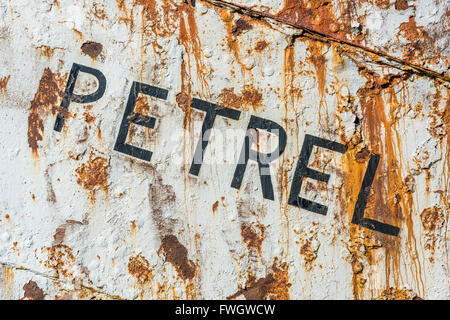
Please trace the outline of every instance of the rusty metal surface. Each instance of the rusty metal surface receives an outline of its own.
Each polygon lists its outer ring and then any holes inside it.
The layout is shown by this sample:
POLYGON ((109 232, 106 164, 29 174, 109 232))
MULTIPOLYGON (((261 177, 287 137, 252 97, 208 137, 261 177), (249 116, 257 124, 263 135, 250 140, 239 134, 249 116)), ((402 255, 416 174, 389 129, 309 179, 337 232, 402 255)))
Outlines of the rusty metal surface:
POLYGON ((448 5, 447 1, 310 1, 252 0, 216 1, 148 0, 84 1, 48 0, 42 1, 0 0, 0 186, 0 299, 450 299, 448 218, 450 179, 448 5), (249 159, 241 184, 235 182, 236 169, 249 124, 263 118, 258 130, 248 130, 252 149, 271 153, 281 140, 260 126, 277 123, 286 133, 286 146, 261 178, 257 160, 249 159), (193 175, 192 162, 205 118, 208 101, 217 113, 201 167, 193 175), (105 92, 90 102, 72 101, 63 109, 70 84, 79 97, 105 92), (124 124, 132 122, 125 132, 126 143, 152 152, 151 158, 144 152, 124 153, 127 145, 119 142, 124 124), (322 206, 298 208, 296 185, 299 196, 322 206), (301 180, 301 165, 319 172, 301 180), (125 114, 131 98, 135 98, 134 114, 125 114), (105 80, 90 73, 94 68, 104 75, 105 80), (274 193, 268 192, 267 171, 274 193), (73 83, 73 70, 80 71, 73 83), (152 122, 138 114, 154 117, 152 122))

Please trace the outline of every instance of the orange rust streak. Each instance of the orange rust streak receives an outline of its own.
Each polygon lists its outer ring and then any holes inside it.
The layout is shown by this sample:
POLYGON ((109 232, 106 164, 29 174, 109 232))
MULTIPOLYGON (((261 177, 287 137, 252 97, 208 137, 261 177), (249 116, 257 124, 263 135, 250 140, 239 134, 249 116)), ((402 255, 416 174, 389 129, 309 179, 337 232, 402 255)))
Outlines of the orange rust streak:
POLYGON ((8 76, 1 78, 0 79, 0 98, 2 93, 3 95, 6 91, 6 88, 11 76, 9 74, 8 76))
POLYGON ((38 89, 31 104, 31 106, 28 118, 28 144, 32 151, 33 156, 38 157, 38 142, 43 140, 44 128, 44 121, 43 117, 47 116, 50 111, 53 115, 58 111, 58 106, 61 101, 63 94, 64 83, 67 75, 63 76, 52 73, 50 69, 46 68, 40 81, 38 89))

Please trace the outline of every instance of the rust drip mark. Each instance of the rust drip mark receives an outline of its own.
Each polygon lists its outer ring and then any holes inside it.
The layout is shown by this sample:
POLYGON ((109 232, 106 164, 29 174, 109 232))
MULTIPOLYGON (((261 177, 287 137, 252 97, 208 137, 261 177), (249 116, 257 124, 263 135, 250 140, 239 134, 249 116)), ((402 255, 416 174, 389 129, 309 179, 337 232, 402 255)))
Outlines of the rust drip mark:
MULTIPOLYGON (((244 76, 246 70, 250 70, 253 64, 247 65, 241 61, 240 54, 240 45, 238 39, 238 37, 242 34, 243 30, 250 30, 252 27, 248 21, 244 19, 238 19, 234 25, 232 23, 234 15, 232 11, 225 9, 220 9, 220 16, 225 25, 227 33, 226 38, 228 48, 233 55, 237 63, 240 65, 242 74, 244 76)), ((231 70, 231 74, 234 75, 234 70, 231 70)))
POLYGON ((38 286, 36 282, 35 282, 31 280, 30 281, 26 283, 23 287, 24 293, 24 300, 44 300, 45 295, 42 289, 38 286))
POLYGON ((134 28, 133 11, 133 9, 132 8, 130 15, 126 7, 125 0, 116 0, 117 5, 120 12, 122 12, 122 16, 119 18, 119 22, 121 22, 125 23, 127 27, 129 27, 130 34, 131 33, 132 33, 134 28))
POLYGON ((130 231, 132 235, 136 234, 137 228, 135 220, 132 220, 131 223, 130 231))
MULTIPOLYGON (((352 213, 358 193, 357 188, 361 185, 361 181, 367 166, 361 162, 368 152, 382 155, 382 159, 376 173, 368 199, 364 215, 397 227, 403 223, 407 226, 406 235, 406 251, 413 262, 410 267, 419 292, 424 288, 422 269, 416 241, 413 231, 413 219, 414 205, 412 193, 405 192, 405 186, 398 154, 399 138, 395 120, 391 121, 393 113, 403 105, 397 101, 394 88, 407 80, 410 74, 380 76, 359 64, 359 71, 367 80, 366 84, 357 91, 363 115, 360 125, 361 135, 361 140, 356 147, 352 145, 343 158, 344 164, 343 168, 344 178, 342 202, 346 207, 345 212, 352 213), (354 161, 356 157, 359 161, 354 161)), ((363 241, 364 246, 368 246, 368 241, 377 241, 383 246, 385 253, 386 287, 390 287, 391 276, 397 288, 400 284, 402 275, 400 271, 400 238, 393 238, 387 235, 362 231, 350 226, 350 247, 357 246, 349 251, 356 255, 357 261, 365 255, 359 255, 356 249, 360 244, 362 235, 366 235, 363 241)), ((359 268, 354 269, 354 294, 356 299, 362 297, 361 273, 357 272, 359 268)), ((374 260, 372 256, 366 256, 369 262, 374 260)), ((347 219, 351 219, 351 213, 347 219)))
POLYGON ((43 117, 47 116, 50 111, 54 116, 58 110, 58 106, 61 101, 63 95, 64 85, 67 75, 62 76, 59 74, 52 73, 50 69, 46 68, 40 81, 38 90, 35 95, 30 108, 28 119, 28 144, 32 151, 33 156, 38 157, 38 142, 43 140, 44 128, 44 121, 43 117))
POLYGON ((48 259, 44 262, 44 266, 51 269, 55 272, 55 277, 59 278, 62 277, 67 278, 71 278, 72 274, 71 269, 75 262, 75 257, 73 254, 72 249, 68 246, 63 244, 54 245, 54 246, 43 248, 48 254, 48 259))
POLYGON ((141 254, 138 254, 137 256, 129 258, 128 269, 129 274, 133 276, 138 282, 140 284, 146 284, 148 283, 154 278, 149 261, 144 258, 141 254))
POLYGON ((324 104, 323 103, 325 90, 326 78, 326 61, 325 57, 322 53, 323 49, 323 45, 321 42, 313 41, 309 41, 308 51, 310 52, 309 60, 313 64, 316 71, 319 92, 320 98, 320 105, 324 104))
POLYGON ((275 258, 271 268, 271 272, 266 277, 256 280, 254 278, 250 279, 245 288, 241 289, 234 294, 226 298, 229 300, 235 299, 242 295, 248 300, 290 300, 289 289, 293 285, 289 283, 288 265, 284 262, 279 264, 277 258, 275 258))
POLYGON ((4 290, 2 296, 4 299, 8 299, 6 297, 12 298, 11 297, 13 292, 14 286, 14 269, 9 267, 3 266, 2 265, 3 273, 3 278, 4 290))
POLYGON ((104 158, 99 156, 95 156, 95 154, 92 150, 89 155, 89 160, 85 163, 75 170, 78 176, 77 183, 89 192, 89 198, 94 202, 96 198, 96 191, 100 189, 104 191, 107 196, 108 192, 108 169, 109 165, 108 160, 104 158))
MULTIPOLYGON (((315 26, 310 26, 311 24, 300 19, 293 20, 289 20, 289 17, 283 17, 283 10, 277 15, 270 14, 266 12, 260 12, 245 6, 231 3, 226 1, 218 0, 202 0, 220 8, 227 8, 256 19, 269 19, 289 26, 304 31, 304 36, 317 40, 332 42, 344 47, 346 46, 358 49, 371 56, 375 55, 379 57, 385 58, 385 60, 378 59, 374 59, 374 62, 404 71, 409 71, 418 74, 441 80, 446 82, 450 82, 450 78, 444 74, 411 62, 365 46, 360 43, 356 37, 356 41, 351 41, 346 39, 346 35, 349 33, 346 25, 338 25, 335 23, 329 23, 329 32, 321 30, 315 26), (342 29, 341 35, 334 33, 342 29)), ((287 0, 295 6, 297 1, 293 0, 287 0)), ((317 14, 319 25, 322 18, 317 14)), ((325 21, 330 18, 325 15, 325 21)), ((289 8, 289 6, 285 6, 285 9, 289 8)), ((328 26, 325 22, 323 26, 328 26)))
POLYGON ((265 227, 259 224, 255 226, 259 229, 259 233, 255 228, 255 227, 250 224, 245 224, 244 222, 241 226, 241 236, 249 251, 252 249, 257 250, 259 255, 261 256, 261 248, 264 237, 265 227))
POLYGON ((256 89, 252 87, 247 85, 244 89, 240 95, 239 95, 234 92, 234 88, 224 88, 219 96, 223 105, 230 108, 239 109, 243 108, 247 110, 247 106, 252 106, 253 110, 256 111, 258 107, 262 106, 262 94, 256 89))
POLYGON ((252 25, 246 20, 242 18, 239 18, 235 23, 235 24, 232 29, 231 32, 232 35, 237 36, 241 35, 245 30, 250 30, 252 29, 252 25))
POLYGON ((400 289, 391 287, 391 288, 384 290, 381 294, 376 300, 424 300, 421 298, 415 293, 411 290, 404 288, 400 289))
MULTIPOLYGON (((369 265, 374 263, 374 250, 382 246, 364 236, 368 233, 371 238, 373 234, 356 226, 351 224, 352 215, 364 174, 366 169, 367 161, 363 161, 370 152, 367 147, 355 146, 350 146, 349 150, 342 158, 342 172, 344 172, 343 181, 343 187, 339 192, 340 203, 343 207, 342 212, 349 212, 348 216, 343 218, 342 223, 345 227, 349 225, 349 230, 350 238, 346 248, 349 252, 347 259, 351 266, 352 272, 352 286, 353 296, 356 300, 364 298, 364 290, 367 279, 364 278, 364 266, 363 261, 366 260, 369 265), (359 158, 359 162, 354 160, 359 158)), ((373 201, 373 194, 371 198, 373 201)))
POLYGON ((212 209, 213 213, 216 213, 218 209, 219 203, 219 201, 217 201, 213 204, 212 209))
POLYGON ((174 235, 167 235, 162 238, 161 242, 161 246, 157 253, 163 253, 166 258, 166 260, 174 266, 178 274, 178 276, 184 280, 192 280, 196 273, 196 266, 193 261, 188 259, 188 252, 186 248, 179 242, 178 238, 174 235))
POLYGON ((83 43, 81 47, 81 49, 82 53, 89 56, 93 59, 95 59, 101 54, 103 49, 103 45, 100 43, 95 42, 91 41, 86 41, 88 42, 83 43))
MULTIPOLYGON (((184 46, 186 51, 188 60, 187 64, 189 71, 189 77, 192 77, 191 72, 190 53, 194 56, 196 67, 197 76, 200 81, 203 90, 209 95, 209 86, 206 79, 207 69, 202 59, 203 55, 201 48, 201 44, 199 36, 198 29, 195 17, 195 9, 190 5, 186 3, 182 3, 180 9, 180 17, 179 15, 180 23, 179 38, 180 44, 184 46)), ((186 79, 185 69, 182 65, 182 86, 185 86, 184 82, 186 79)), ((190 84, 183 89, 188 89, 188 92, 182 91, 190 97, 191 93, 190 84)))
POLYGON ((11 76, 9 74, 8 76, 1 78, 0 79, 0 96, 6 92, 6 88, 11 76))

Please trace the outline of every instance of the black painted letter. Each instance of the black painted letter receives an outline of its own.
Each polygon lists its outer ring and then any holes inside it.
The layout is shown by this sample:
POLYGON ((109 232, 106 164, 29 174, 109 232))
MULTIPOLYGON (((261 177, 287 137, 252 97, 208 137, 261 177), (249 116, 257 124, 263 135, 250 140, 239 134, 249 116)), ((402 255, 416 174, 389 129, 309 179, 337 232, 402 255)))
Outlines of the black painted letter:
POLYGON ((288 204, 308 210, 319 214, 326 215, 327 213, 328 207, 306 199, 299 197, 303 180, 304 177, 313 179, 327 183, 331 175, 322 173, 308 167, 308 163, 314 146, 316 146, 341 153, 346 153, 347 147, 339 143, 313 136, 307 134, 301 151, 294 176, 292 183, 288 204))
POLYGON ((240 155, 239 162, 236 168, 232 182, 231 187, 238 189, 240 188, 247 165, 249 159, 257 161, 259 168, 260 177, 263 196, 266 199, 274 200, 274 195, 270 172, 270 163, 281 156, 286 146, 287 137, 285 131, 281 126, 274 122, 266 119, 253 116, 251 117, 246 134, 242 150, 240 155), (269 154, 264 154, 254 150, 251 147, 251 143, 256 142, 251 132, 257 129, 261 129, 277 135, 279 142, 277 149, 269 154))
POLYGON ((74 63, 71 70, 65 90, 63 99, 61 104, 61 108, 57 115, 56 122, 55 120, 54 130, 60 132, 64 125, 65 114, 66 114, 68 109, 71 102, 84 103, 91 103, 100 99, 103 95, 105 91, 106 87, 106 79, 104 75, 98 70, 82 65, 74 63), (97 78, 98 82, 98 87, 97 91, 91 94, 87 95, 77 95, 73 93, 79 72, 82 72, 90 74, 97 78))
POLYGON ((373 154, 375 155, 371 155, 367 169, 365 174, 363 180, 362 184, 355 207, 354 213, 352 219, 352 223, 362 226, 366 228, 390 235, 397 236, 399 232, 399 228, 394 226, 364 217, 364 213, 367 202, 367 200, 375 175, 380 159, 379 155, 373 154))
POLYGON ((203 162, 203 156, 209 142, 209 139, 214 122, 217 115, 235 120, 239 119, 241 112, 237 110, 223 107, 198 99, 192 99, 191 107, 206 112, 205 118, 202 125, 202 130, 201 135, 194 154, 194 158, 192 162, 190 170, 190 174, 198 176, 201 166, 203 162))
POLYGON ((155 118, 133 112, 134 110, 139 93, 141 93, 161 99, 165 100, 167 99, 168 91, 164 89, 137 82, 133 82, 126 107, 116 142, 113 150, 147 161, 150 161, 152 154, 150 151, 136 147, 126 143, 126 139, 128 134, 129 128, 131 123, 153 129, 156 121, 155 118))

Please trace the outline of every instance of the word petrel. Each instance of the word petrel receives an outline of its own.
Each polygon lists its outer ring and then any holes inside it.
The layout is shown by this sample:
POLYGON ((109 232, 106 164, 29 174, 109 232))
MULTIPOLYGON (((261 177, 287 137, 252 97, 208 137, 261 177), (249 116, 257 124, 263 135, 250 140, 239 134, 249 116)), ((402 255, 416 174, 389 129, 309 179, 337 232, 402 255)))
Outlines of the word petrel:
MULTIPOLYGON (((287 138, 285 130, 278 124, 271 120, 254 116, 251 116, 247 129, 240 157, 231 184, 231 188, 240 189, 249 159, 258 163, 263 198, 274 201, 274 194, 269 167, 271 163, 282 155, 286 146, 287 138), (262 153, 251 148, 256 139, 251 133, 255 129, 263 130, 276 135, 278 139, 278 146, 276 150, 270 153, 262 153)), ((340 143, 306 134, 301 150, 292 182, 288 204, 300 208, 322 215, 326 215, 328 210, 327 206, 299 197, 303 179, 308 178, 328 183, 330 174, 322 173, 307 166, 314 146, 343 154, 347 151, 347 147, 340 143)), ((60 132, 64 125, 64 121, 71 102, 85 104, 94 102, 103 97, 107 82, 105 77, 101 71, 82 65, 74 63, 70 72, 60 109, 55 121, 54 130, 60 132), (90 74, 98 80, 98 87, 95 92, 87 95, 78 95, 73 93, 76 81, 80 72, 90 74)), ((138 82, 133 81, 117 138, 114 146, 114 150, 145 161, 150 161, 153 152, 125 143, 131 123, 153 129, 157 120, 156 118, 134 112, 139 93, 163 100, 167 100, 168 90, 138 82)), ((203 155, 208 145, 210 133, 218 116, 234 120, 240 119, 241 111, 221 106, 195 98, 193 98, 191 104, 192 108, 205 112, 205 116, 202 126, 202 133, 197 145, 189 173, 198 177, 203 161, 203 155)), ((394 236, 398 236, 399 228, 382 222, 364 217, 364 212, 371 187, 380 159, 379 155, 371 154, 352 217, 352 223, 375 231, 394 236)))

